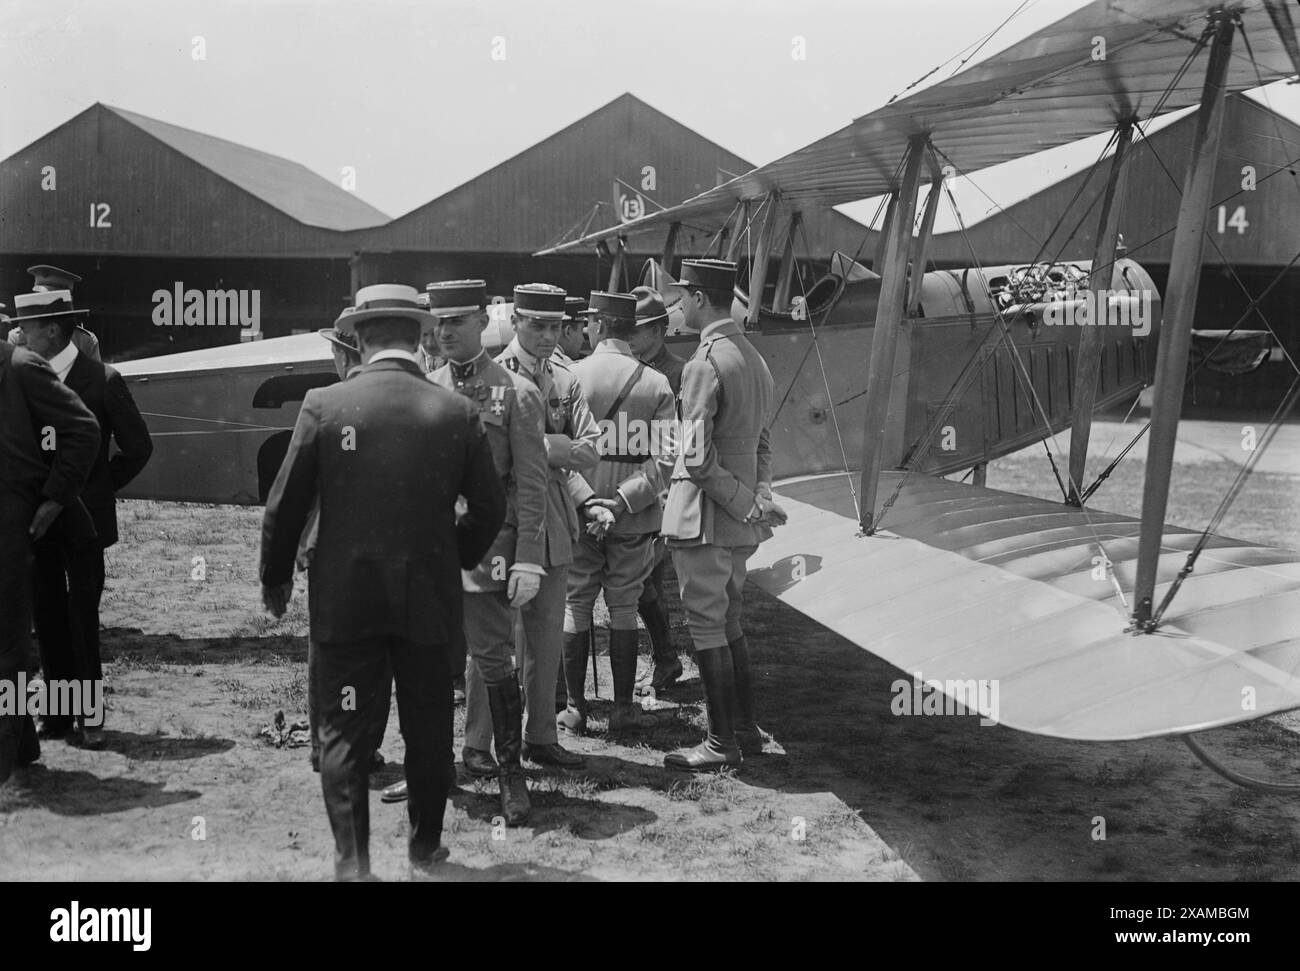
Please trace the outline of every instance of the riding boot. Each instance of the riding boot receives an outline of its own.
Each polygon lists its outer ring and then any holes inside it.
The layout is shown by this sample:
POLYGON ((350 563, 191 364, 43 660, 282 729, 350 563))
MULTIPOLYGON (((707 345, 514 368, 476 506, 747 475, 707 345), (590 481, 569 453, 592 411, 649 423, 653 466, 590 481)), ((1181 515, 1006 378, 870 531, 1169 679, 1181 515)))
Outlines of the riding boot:
POLYGON ((611 629, 609 636, 609 650, 612 673, 615 706, 608 725, 611 733, 646 730, 656 726, 657 720, 642 709, 634 700, 634 691, 636 674, 639 636, 636 630, 623 630, 611 629))
POLYGON ((770 737, 756 723, 754 710, 750 656, 746 637, 742 634, 739 638, 730 642, 736 692, 736 740, 743 754, 748 756, 762 754, 764 742, 770 737))
POLYGON ((512 674, 509 678, 486 685, 492 718, 497 759, 500 767, 498 776, 501 810, 508 826, 519 826, 527 820, 531 808, 524 773, 520 762, 522 739, 522 725, 523 711, 522 698, 517 680, 512 674))
POLYGON ((704 741, 693 749, 678 751, 665 756, 664 763, 666 767, 694 771, 708 771, 741 764, 742 756, 736 742, 734 725, 736 700, 732 654, 730 646, 696 651, 696 658, 705 695, 708 724, 708 732, 704 741))
POLYGON ((672 644, 668 617, 662 600, 656 599, 654 602, 638 604, 638 613, 644 623, 651 641, 654 664, 650 685, 656 692, 667 690, 681 677, 683 670, 675 649, 672 644))
POLYGON ((573 633, 565 632, 562 651, 562 669, 567 691, 567 707, 557 715, 557 728, 571 735, 581 736, 585 733, 587 710, 584 687, 586 677, 590 634, 589 630, 573 633))

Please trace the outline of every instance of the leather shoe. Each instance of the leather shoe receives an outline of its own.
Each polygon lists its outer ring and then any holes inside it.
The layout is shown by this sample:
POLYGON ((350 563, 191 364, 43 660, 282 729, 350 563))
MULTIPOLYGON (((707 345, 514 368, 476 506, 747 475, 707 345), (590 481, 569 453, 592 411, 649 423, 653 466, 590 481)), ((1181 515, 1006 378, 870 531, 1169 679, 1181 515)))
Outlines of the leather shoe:
POLYGON ((522 753, 524 758, 537 764, 553 766, 565 769, 579 769, 585 767, 585 760, 581 755, 567 750, 557 743, 541 744, 533 744, 523 742, 522 753))
POLYGON ((482 778, 496 777, 500 768, 490 752, 470 747, 465 745, 462 750, 462 759, 466 768, 470 775, 482 778))
POLYGON ((558 730, 577 737, 583 736, 586 731, 586 716, 582 711, 569 705, 564 711, 557 714, 556 721, 558 730))
POLYGON ((695 772, 715 771, 728 767, 739 767, 743 760, 742 754, 734 739, 722 740, 709 733, 704 742, 694 748, 670 753, 664 757, 664 764, 666 768, 695 772))
POLYGON ((395 803, 406 801, 408 797, 408 783, 405 780, 388 786, 382 790, 380 798, 382 803, 395 803))
POLYGON ((662 661, 656 659, 650 685, 657 692, 671 688, 674 683, 682 677, 683 669, 680 660, 675 656, 668 660, 662 661))

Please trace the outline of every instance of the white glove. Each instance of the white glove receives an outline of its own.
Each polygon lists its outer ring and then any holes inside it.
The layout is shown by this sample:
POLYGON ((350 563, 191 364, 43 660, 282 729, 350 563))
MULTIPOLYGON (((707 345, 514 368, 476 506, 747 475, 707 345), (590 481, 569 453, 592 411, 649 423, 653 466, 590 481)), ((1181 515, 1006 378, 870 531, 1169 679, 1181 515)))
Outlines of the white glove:
POLYGON ((511 570, 509 574, 507 592, 511 607, 520 608, 532 600, 539 593, 541 577, 536 573, 511 570))
POLYGON ((14 346, 26 346, 26 342, 24 333, 21 327, 16 326, 8 332, 8 342, 14 346))

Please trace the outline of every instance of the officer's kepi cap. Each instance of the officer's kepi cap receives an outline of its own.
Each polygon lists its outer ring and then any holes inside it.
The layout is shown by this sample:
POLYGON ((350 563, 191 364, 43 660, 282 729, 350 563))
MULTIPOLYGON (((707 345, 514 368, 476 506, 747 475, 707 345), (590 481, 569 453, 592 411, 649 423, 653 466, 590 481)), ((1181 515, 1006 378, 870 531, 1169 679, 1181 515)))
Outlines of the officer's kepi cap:
POLYGON ((426 292, 422 296, 427 299, 428 311, 436 317, 453 317, 471 313, 482 309, 487 305, 486 282, 482 280, 456 280, 429 283, 426 287, 426 292))
POLYGON ((588 309, 588 303, 586 299, 574 296, 567 296, 565 303, 566 309, 564 321, 576 320, 581 316, 589 315, 592 311, 588 309))
POLYGON ((38 264, 27 268, 27 272, 33 275, 34 281, 34 289, 61 290, 72 291, 73 285, 82 281, 81 277, 68 271, 46 264, 38 264))
POLYGON ((736 263, 730 261, 710 259, 687 260, 682 261, 680 278, 674 286, 681 288, 699 288, 709 290, 730 292, 734 290, 737 267, 736 263))
POLYGON ((630 294, 596 291, 592 291, 589 300, 590 312, 612 316, 630 322, 635 322, 636 318, 637 301, 636 297, 630 294))
POLYGON ((550 320, 561 320, 565 317, 566 291, 559 287, 543 283, 518 284, 514 289, 514 312, 519 315, 550 320))

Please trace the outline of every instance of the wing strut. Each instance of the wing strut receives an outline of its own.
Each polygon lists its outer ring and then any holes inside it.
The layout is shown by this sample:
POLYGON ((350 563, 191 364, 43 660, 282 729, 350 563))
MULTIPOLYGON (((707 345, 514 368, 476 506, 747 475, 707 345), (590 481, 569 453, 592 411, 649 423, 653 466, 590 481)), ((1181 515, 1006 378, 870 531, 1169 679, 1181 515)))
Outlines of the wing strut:
MULTIPOLYGON (((1067 505, 1080 506, 1082 501, 1081 491, 1085 473, 1092 418, 1100 373, 1104 332, 1100 325, 1106 321, 1093 320, 1093 326, 1083 327, 1080 335, 1075 382, 1069 464, 1067 505)), ((1088 285, 1094 299, 1090 305, 1099 313, 1109 302, 1099 294, 1112 288, 1118 240, 1119 220, 1125 188, 1128 158, 1134 124, 1132 119, 1121 122, 1117 130, 1118 138, 1105 190, 1092 261, 1092 269, 1088 285)))
POLYGON ((875 507, 879 475, 886 438, 889 408, 907 283, 906 262, 912 234, 923 157, 928 141, 925 135, 910 138, 904 164, 902 183, 898 192, 894 215, 888 224, 880 294, 874 325, 866 392, 860 523, 863 534, 870 535, 874 532, 875 507))
POLYGON ((922 218, 919 236, 914 241, 914 250, 910 257, 911 270, 906 305, 906 311, 909 316, 915 315, 919 307, 923 280, 928 260, 928 251, 939 202, 942 195, 943 177, 940 175, 933 178, 930 185, 922 218))
POLYGON ((779 192, 774 190, 768 194, 765 204, 768 208, 760 233, 750 269, 749 279, 748 310, 746 321, 747 328, 752 328, 758 325, 761 312, 761 303, 768 270, 779 205, 779 192))
POLYGON ((1181 408, 1199 278, 1205 225, 1210 204, 1224 113, 1224 81, 1230 58, 1235 25, 1230 13, 1218 12, 1213 35, 1191 153, 1174 236, 1155 373, 1151 426, 1144 488, 1135 591, 1134 628, 1147 633, 1154 631, 1153 606, 1176 437, 1181 408))

